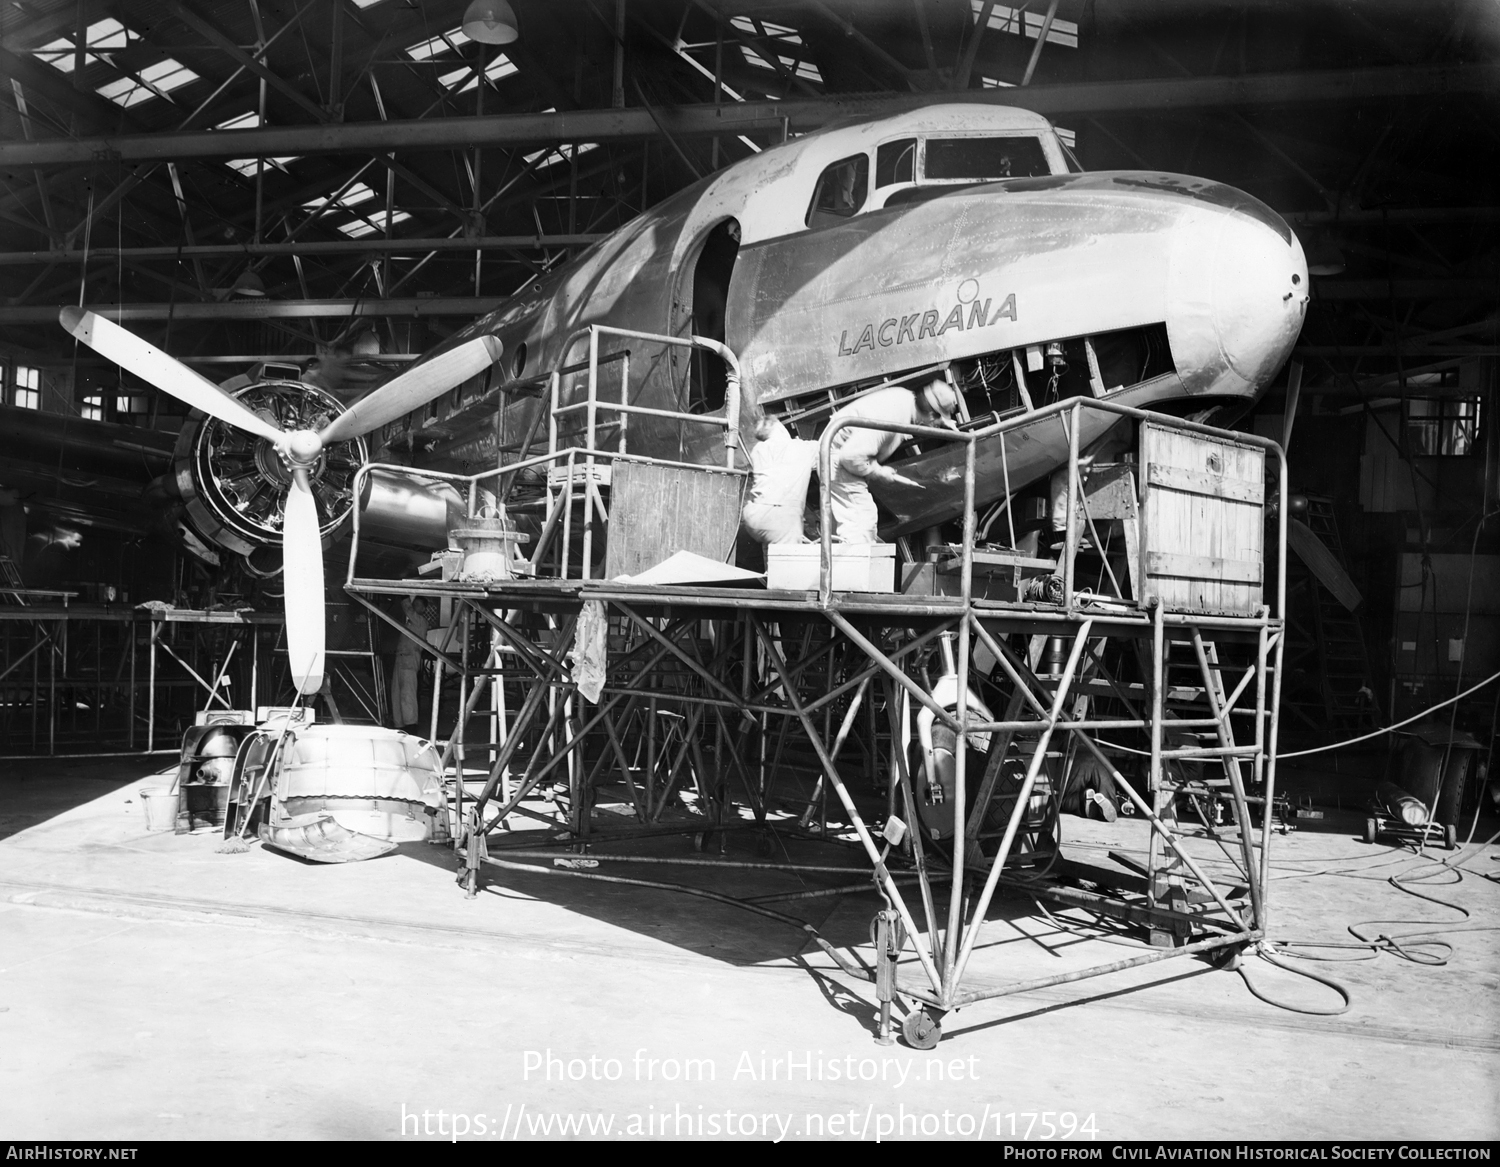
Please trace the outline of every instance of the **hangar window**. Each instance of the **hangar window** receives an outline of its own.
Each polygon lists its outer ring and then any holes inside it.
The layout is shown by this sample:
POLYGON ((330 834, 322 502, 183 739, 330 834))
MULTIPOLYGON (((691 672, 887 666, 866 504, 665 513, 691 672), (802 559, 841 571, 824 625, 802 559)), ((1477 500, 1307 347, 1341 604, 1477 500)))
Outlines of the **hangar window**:
POLYGON ((860 154, 843 159, 828 166, 819 177, 805 221, 808 227, 828 226, 855 215, 864 204, 868 188, 869 172, 868 155, 860 154))
POLYGON ((104 421, 103 395, 98 393, 94 393, 85 396, 80 407, 81 415, 85 420, 104 421))
POLYGON ((36 410, 40 408, 40 388, 39 369, 18 364, 15 368, 13 404, 18 407, 36 410))
POLYGON ((1405 419, 1407 437, 1412 454, 1422 456, 1469 456, 1481 452, 1480 428, 1481 412, 1481 397, 1445 397, 1441 398, 1412 398, 1407 400, 1405 419))

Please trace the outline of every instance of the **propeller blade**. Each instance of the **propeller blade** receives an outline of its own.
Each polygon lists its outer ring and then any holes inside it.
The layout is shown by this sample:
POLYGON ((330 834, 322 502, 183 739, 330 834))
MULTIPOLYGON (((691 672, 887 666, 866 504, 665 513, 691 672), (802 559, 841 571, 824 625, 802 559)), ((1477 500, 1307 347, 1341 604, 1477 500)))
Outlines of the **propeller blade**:
POLYGON ((1302 362, 1293 360, 1289 365, 1285 407, 1282 446, 1283 451, 1288 450, 1297 411, 1303 372, 1302 362))
POLYGON ((498 361, 503 351, 503 344, 493 336, 481 336, 418 364, 380 387, 331 422, 319 435, 324 444, 347 440, 367 433, 422 406, 498 361))
POLYGON ((296 468, 285 502, 283 532, 283 572, 285 617, 289 662, 293 680, 304 699, 321 689, 325 664, 324 568, 317 507, 306 469, 296 468))
POLYGON ((237 428, 279 444, 285 439, 282 431, 254 413, 199 374, 129 331, 90 311, 74 307, 64 307, 59 314, 60 323, 77 339, 144 380, 181 401, 237 428))
POLYGON ((1362 594, 1335 554, 1306 524, 1289 516, 1287 523, 1287 543, 1319 581, 1342 606, 1353 613, 1362 603, 1362 594))

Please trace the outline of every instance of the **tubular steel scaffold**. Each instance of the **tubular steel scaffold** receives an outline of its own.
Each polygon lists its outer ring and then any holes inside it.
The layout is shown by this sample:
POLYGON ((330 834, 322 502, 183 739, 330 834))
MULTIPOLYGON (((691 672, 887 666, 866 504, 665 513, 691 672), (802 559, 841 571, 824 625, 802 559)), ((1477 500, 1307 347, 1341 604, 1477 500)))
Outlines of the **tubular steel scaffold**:
MULTIPOLYGON (((1266 935, 1285 579, 1263 580, 1266 542, 1285 551, 1286 464, 1274 441, 1081 397, 953 430, 856 422, 957 449, 953 513, 963 526, 959 542, 912 549, 893 593, 835 591, 828 487, 836 418, 819 439, 821 560, 815 590, 634 582, 600 566, 624 562, 621 533, 638 531, 628 479, 643 470, 689 480, 680 507, 737 515, 743 471, 645 458, 626 449, 623 425, 599 444, 600 417, 648 412, 601 390, 600 328, 592 329, 584 399, 565 405, 553 373, 548 450, 473 476, 430 474, 458 486, 474 516, 501 499, 537 533, 529 556, 502 580, 361 578, 357 515, 346 591, 414 640, 375 600, 382 594, 432 598, 448 608, 446 643, 421 642, 458 681, 457 711, 447 743, 460 881, 472 895, 487 868, 674 890, 728 903, 805 930, 849 976, 874 983, 880 1041, 890 1041, 894 1003, 907 1007, 902 1029, 910 1044, 930 1049, 947 1012, 981 1001, 1198 953, 1224 963, 1266 935), (1102 965, 998 983, 966 975, 1001 888, 1108 918, 1142 937, 1140 951, 1102 965), (976 483, 977 470, 1020 433, 1059 436, 1061 513, 1056 551, 984 545, 976 503, 1014 498, 1011 481, 976 483), (876 965, 871 971, 783 907, 786 902, 872 890, 885 901, 872 923, 876 965), (1149 823, 1147 857, 1105 870, 1063 853, 1063 826, 1094 806, 1149 823), (612 864, 794 873, 831 884, 784 895, 744 896, 598 870, 612 864), (1177 806, 1229 808, 1235 877, 1214 877, 1185 844, 1177 806), (1080 434, 1101 432, 1100 422, 1133 427, 1135 457, 1105 465, 1080 452, 1080 434), (829 845, 827 863, 773 862, 765 856, 792 837, 829 845), (635 839, 690 834, 704 855, 630 854, 635 839), (724 858, 725 841, 743 831, 761 846, 757 861, 724 858), (585 413, 583 433, 560 440, 559 416, 585 413), (567 853, 587 853, 594 865, 552 863, 567 853)), ((639 345, 711 348, 729 364, 730 405, 723 416, 657 412, 686 426, 718 426, 733 447, 739 382, 731 354, 708 341, 619 333, 639 345)), ((652 529, 675 529, 671 501, 652 497, 652 529)))

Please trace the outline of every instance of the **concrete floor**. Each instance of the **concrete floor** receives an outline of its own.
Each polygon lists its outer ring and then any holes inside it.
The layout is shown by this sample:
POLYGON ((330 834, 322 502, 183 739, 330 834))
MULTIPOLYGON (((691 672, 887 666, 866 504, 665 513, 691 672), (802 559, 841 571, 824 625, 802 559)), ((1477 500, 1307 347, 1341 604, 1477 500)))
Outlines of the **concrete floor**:
MULTIPOLYGON (((607 1134, 884 1137, 947 1134, 1119 1138, 1500 1138, 1499 888, 1491 881, 1500 847, 1475 855, 1459 885, 1427 889, 1468 909, 1470 918, 1404 894, 1383 881, 1424 861, 1355 841, 1359 820, 1349 814, 1275 840, 1274 934, 1289 939, 1349 940, 1345 926, 1364 920, 1434 921, 1459 927, 1447 966, 1427 967, 1389 956, 1321 969, 1349 985, 1354 1007, 1342 1017, 1307 1017, 1256 1001, 1239 976, 1191 959, 973 1006, 947 1019, 944 1042, 931 1054, 873 1044, 870 996, 788 926, 685 896, 495 872, 484 895, 467 902, 453 883, 451 854, 425 845, 353 866, 311 866, 265 850, 221 856, 216 837, 148 834, 138 793, 162 758, 0 768, 0 1136, 13 1139, 348 1138, 488 1137, 581 1131, 607 1134)), ((1001 902, 973 970, 977 981, 1002 981, 1122 958, 1125 949, 1057 930, 1026 900, 1001 902)), ((822 934, 839 944, 860 944, 877 901, 864 894, 810 909, 822 934)), ((1144 845, 1144 826, 1063 820, 1079 857, 1144 845)), ((1330 991, 1256 960, 1249 973, 1267 994, 1320 1007, 1337 1002, 1330 991)), ((695 877, 700 887, 746 888, 727 870, 695 877)), ((1217 845, 1201 839, 1193 852, 1227 872, 1217 845)), ((757 879, 767 892, 796 886, 790 876, 757 879)), ((1412 932, 1422 923, 1385 923, 1373 931, 1412 932)))

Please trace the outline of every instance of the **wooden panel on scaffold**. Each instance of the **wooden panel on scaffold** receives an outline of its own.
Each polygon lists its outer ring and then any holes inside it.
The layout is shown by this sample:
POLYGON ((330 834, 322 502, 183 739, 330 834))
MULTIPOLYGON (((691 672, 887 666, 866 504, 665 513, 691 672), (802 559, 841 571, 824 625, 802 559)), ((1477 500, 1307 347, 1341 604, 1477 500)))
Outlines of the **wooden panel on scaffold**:
POLYGON ((614 464, 605 577, 610 579, 640 573, 683 549, 723 563, 733 551, 740 520, 741 494, 744 477, 719 471, 621 461, 614 464))
POLYGON ((1158 598, 1168 610, 1253 616, 1263 603, 1264 525, 1264 451, 1226 438, 1206 437, 1143 422, 1140 439, 1143 491, 1141 547, 1143 598, 1158 598))

